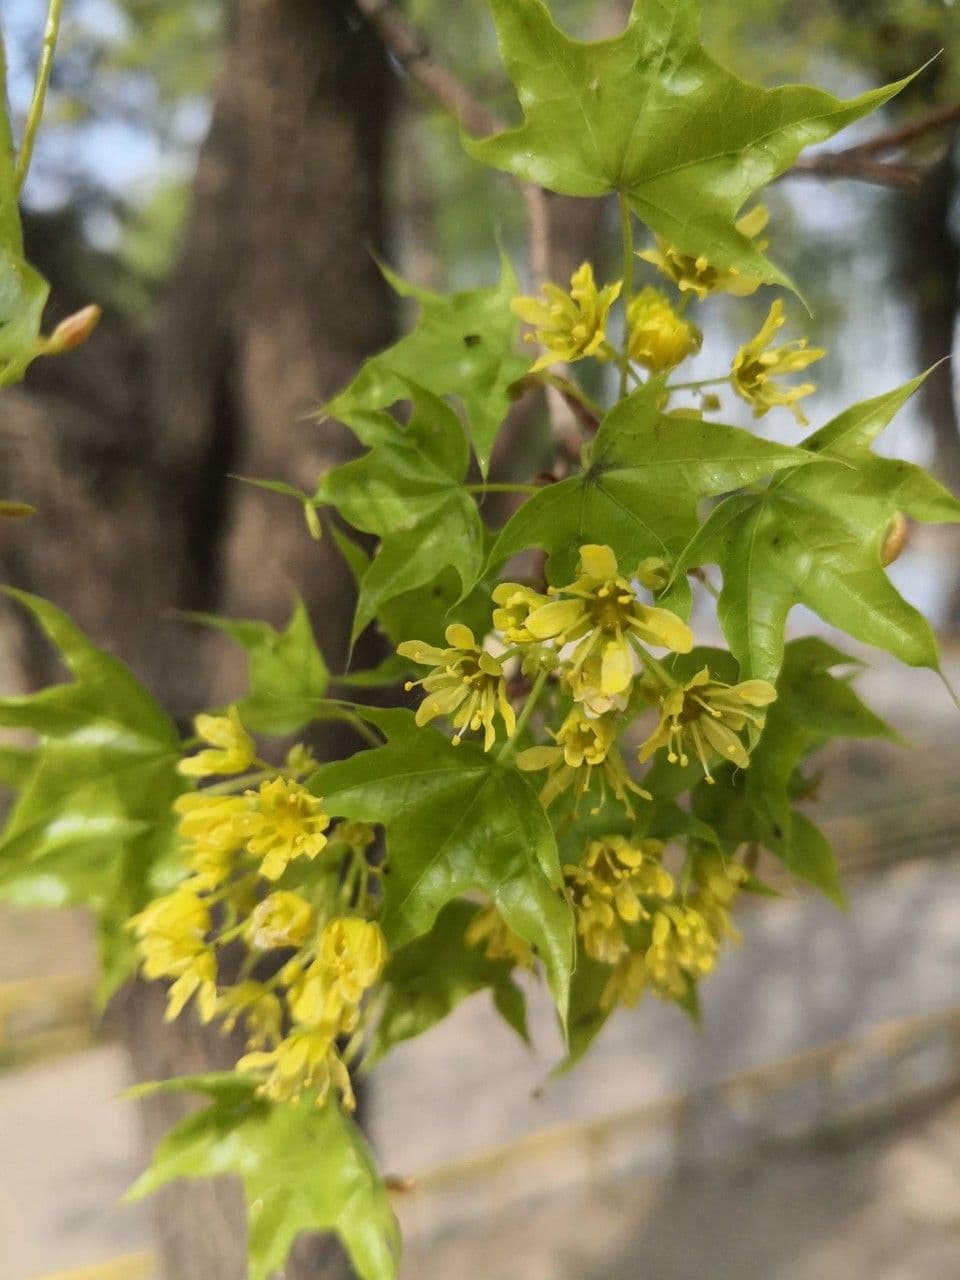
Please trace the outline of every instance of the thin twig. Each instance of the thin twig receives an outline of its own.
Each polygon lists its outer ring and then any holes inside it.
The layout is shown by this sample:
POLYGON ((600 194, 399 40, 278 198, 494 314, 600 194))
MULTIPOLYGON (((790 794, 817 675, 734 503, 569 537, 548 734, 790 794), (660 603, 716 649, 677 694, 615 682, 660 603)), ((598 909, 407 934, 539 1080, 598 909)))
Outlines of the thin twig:
POLYGON ((923 183, 927 171, 923 165, 878 161, 875 157, 900 149, 907 144, 931 133, 960 128, 960 103, 933 110, 918 118, 880 133, 865 141, 839 151, 829 151, 800 158, 788 173, 800 176, 847 178, 905 190, 917 190, 923 183))
POLYGON ((960 103, 935 109, 901 125, 890 129, 862 142, 846 149, 847 154, 856 155, 863 157, 881 154, 897 149, 914 140, 930 133, 960 127, 960 103))
POLYGON ((62 14, 63 0, 49 0, 47 17, 32 97, 15 166, 14 182, 17 195, 22 190, 29 168, 35 141, 43 113, 47 89, 49 85, 62 14))
MULTIPOLYGON (((484 135, 500 131, 505 127, 449 69, 436 60, 424 38, 414 30, 396 8, 392 0, 355 0, 358 9, 376 31, 398 67, 448 112, 472 135, 484 135)), ((524 204, 530 233, 530 268, 534 286, 538 285, 549 276, 549 222, 546 195, 541 187, 517 180, 524 204)))
POLYGON ((915 191, 921 187, 925 176, 924 167, 911 164, 895 164, 860 157, 842 152, 825 152, 814 155, 801 157, 783 177, 845 178, 896 189, 915 191))

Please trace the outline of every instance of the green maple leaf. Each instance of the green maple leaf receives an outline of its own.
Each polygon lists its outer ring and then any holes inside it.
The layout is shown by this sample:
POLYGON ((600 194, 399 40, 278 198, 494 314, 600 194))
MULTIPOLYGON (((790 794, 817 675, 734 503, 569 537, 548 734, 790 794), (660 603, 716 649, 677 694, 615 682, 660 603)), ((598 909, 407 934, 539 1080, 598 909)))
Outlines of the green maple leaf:
POLYGON ((18 208, 18 193, 15 178, 15 151, 6 108, 6 67, 2 36, 0 36, 0 387, 19 381, 36 353, 42 315, 48 294, 48 286, 41 276, 28 264, 24 256, 22 231, 18 208))
POLYGON ((267 623, 259 620, 232 620, 213 615, 194 613, 186 615, 192 620, 222 631, 248 653, 248 694, 236 703, 241 719, 249 730, 270 734, 284 734, 298 731, 322 714, 330 679, 328 668, 317 643, 306 607, 298 597, 286 630, 279 632, 267 623))
POLYGON ((562 878, 553 830, 534 792, 521 773, 469 743, 456 747, 435 730, 415 727, 412 713, 396 713, 383 723, 390 739, 387 745, 322 768, 308 784, 331 814, 385 825, 390 868, 385 877, 381 924, 392 951, 429 932, 445 904, 473 890, 491 897, 509 927, 538 951, 562 1018, 565 1014, 573 954, 573 922, 570 907, 560 892, 562 878))
POLYGON ((399 1228, 371 1154, 357 1127, 332 1100, 319 1109, 308 1096, 298 1104, 273 1104, 256 1096, 256 1083, 227 1073, 188 1077, 146 1085, 130 1092, 139 1097, 162 1091, 189 1091, 207 1094, 212 1104, 182 1121, 159 1143, 151 1166, 127 1194, 127 1199, 140 1200, 175 1179, 235 1175, 242 1180, 247 1204, 249 1280, 267 1280, 281 1272, 296 1238, 303 1232, 334 1231, 347 1250, 359 1280, 396 1280, 400 1253, 399 1228))
POLYGON ((176 730, 166 715, 121 663, 93 646, 61 611, 39 598, 7 588, 7 593, 26 607, 59 649, 75 680, 25 696, 0 699, 0 727, 24 730, 38 734, 39 744, 32 753, 6 754, 5 775, 20 793, 0 839, 0 896, 22 904, 43 906, 81 904, 92 908, 98 919, 103 968, 103 995, 108 995, 136 967, 124 922, 152 896, 153 879, 177 846, 171 804, 184 787, 175 770, 180 750, 176 730))
POLYGON ((353 630, 354 640, 394 598, 429 584, 448 566, 459 575, 463 595, 473 586, 481 571, 484 555, 484 532, 475 502, 462 486, 469 463, 469 448, 459 420, 451 407, 425 388, 399 379, 414 408, 410 423, 404 428, 388 414, 375 411, 357 415, 352 427, 369 450, 365 455, 323 475, 314 500, 333 505, 353 527, 380 538, 380 550, 360 578, 359 595, 353 630))
POLYGON ((724 574, 717 615, 744 677, 776 680, 782 660, 786 619, 794 605, 804 603, 827 622, 866 643, 886 650, 910 666, 940 668, 936 640, 928 621, 898 593, 883 568, 881 554, 891 519, 898 511, 924 522, 960 521, 960 503, 935 480, 913 464, 874 455, 869 446, 924 379, 918 378, 898 389, 855 406, 804 441, 804 448, 821 459, 819 465, 786 473, 760 493, 735 495, 717 506, 680 559, 675 573, 705 563, 718 563, 724 574))
POLYGON ((483 944, 468 947, 464 937, 479 907, 464 901, 452 901, 442 909, 428 933, 403 947, 391 957, 384 974, 385 1004, 365 1062, 365 1070, 373 1067, 397 1044, 421 1034, 447 1017, 464 999, 483 990, 490 990, 497 1010, 522 1039, 527 1040, 526 1015, 523 993, 513 980, 513 967, 508 961, 487 959, 483 944))
POLYGON ((734 225, 743 206, 764 186, 790 168, 803 148, 823 141, 896 95, 906 80, 845 101, 812 87, 795 86, 767 89, 744 82, 712 60, 699 43, 699 0, 636 0, 626 30, 618 37, 589 44, 570 39, 555 26, 542 0, 491 0, 503 58, 525 113, 523 125, 481 140, 464 139, 468 151, 478 160, 546 188, 571 196, 598 196, 620 191, 647 225, 682 252, 772 283, 791 284, 734 225))
POLYGON ((898 735, 864 704, 851 685, 852 671, 861 664, 816 636, 789 642, 777 685, 777 699, 768 709, 765 726, 751 757, 749 770, 738 771, 727 767, 719 772, 715 786, 699 785, 694 798, 694 811, 715 826, 722 840, 733 846, 747 842, 761 844, 781 860, 793 874, 811 884, 840 906, 844 901, 835 854, 824 833, 796 807, 800 766, 813 754, 835 738, 862 739, 883 738, 898 741, 898 735))
POLYGON ((385 269, 386 279, 401 297, 415 299, 421 307, 415 328, 387 350, 367 361, 351 384, 325 407, 328 414, 354 428, 371 411, 384 410, 409 397, 408 379, 419 384, 437 396, 454 396, 462 403, 481 471, 486 474, 496 436, 511 404, 510 386, 526 372, 529 362, 514 351, 520 324, 508 306, 518 292, 518 282, 510 264, 504 255, 500 284, 445 296, 416 287, 385 269))
MULTIPOLYGON (((611 545, 624 571, 630 574, 644 557, 659 556, 671 564, 700 527, 697 512, 699 501, 814 459, 799 450, 762 440, 747 431, 661 411, 662 383, 653 381, 616 406, 601 423, 592 448, 589 468, 582 474, 547 487, 524 503, 503 529, 490 555, 491 563, 499 563, 523 548, 538 547, 550 553, 548 575, 555 585, 571 579, 582 543, 611 545)), ((684 581, 678 578, 673 607, 682 608, 686 594, 684 581)))

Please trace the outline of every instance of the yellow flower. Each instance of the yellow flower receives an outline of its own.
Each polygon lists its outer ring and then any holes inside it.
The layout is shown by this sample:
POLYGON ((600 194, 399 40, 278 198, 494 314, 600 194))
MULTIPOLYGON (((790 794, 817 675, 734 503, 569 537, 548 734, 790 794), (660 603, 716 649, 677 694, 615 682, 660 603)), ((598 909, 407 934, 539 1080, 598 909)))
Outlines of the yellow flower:
POLYGON ((230 706, 226 716, 197 715, 194 722, 196 734, 213 749, 201 750, 197 755, 188 757, 179 762, 178 771, 182 774, 195 777, 238 774, 248 770, 255 760, 255 745, 242 726, 236 707, 230 706))
POLYGON ((694 907, 674 903, 663 906, 653 917, 650 945, 643 956, 648 982, 660 993, 677 999, 687 992, 690 983, 711 972, 715 966, 717 954, 717 941, 712 935, 704 918, 694 907))
POLYGON ((298 894, 288 891, 276 891, 257 904, 250 918, 249 931, 253 945, 262 950, 281 948, 299 947, 305 943, 312 932, 314 924, 314 911, 310 904, 298 894))
POLYGON ((328 843, 324 833, 330 822, 329 816, 323 811, 322 800, 314 796, 299 783, 279 777, 262 783, 258 790, 246 792, 250 808, 247 848, 251 854, 263 858, 259 873, 271 882, 279 879, 290 862, 299 857, 316 858, 328 843))
POLYGON ((747 870, 739 863, 725 859, 719 853, 699 854, 696 860, 693 875, 694 882, 698 887, 692 902, 704 920, 711 934, 718 943, 727 938, 735 942, 740 942, 740 934, 732 924, 730 908, 734 900, 748 878, 747 870))
POLYGON ((324 1031, 294 1030, 271 1051, 249 1053, 237 1062, 237 1071, 266 1077, 257 1092, 275 1102, 296 1102, 305 1090, 316 1090, 318 1107, 324 1104, 332 1087, 341 1093, 344 1107, 352 1111, 356 1104, 348 1073, 334 1046, 332 1038, 324 1031))
POLYGON ((607 1011, 617 1003, 629 1008, 635 1007, 646 993, 648 983, 644 952, 628 952, 619 958, 600 996, 600 1008, 607 1011))
MULTIPOLYGON (((716 267, 704 256, 695 257, 683 253, 658 236, 657 247, 637 254, 641 259, 653 265, 682 291, 691 291, 701 300, 712 293, 723 291, 739 296, 750 296, 764 283, 759 278, 741 274, 737 268, 723 269, 716 267)), ((765 206, 758 206, 739 219, 736 225, 741 234, 755 240, 766 227, 769 216, 765 206)), ((766 250, 767 242, 757 241, 757 249, 766 250)))
POLYGON ((639 761, 644 762, 661 747, 666 747, 668 762, 688 766, 690 751, 701 761, 708 783, 713 781, 709 764, 716 759, 731 761, 741 769, 749 766, 749 755, 738 735, 749 722, 758 730, 763 728, 764 716, 751 708, 765 708, 777 698, 774 685, 762 680, 750 680, 731 686, 712 679, 708 668, 704 667, 686 684, 677 686, 661 697, 660 717, 657 727, 639 749, 639 761))
POLYGON ((422 681, 405 683, 407 692, 421 684, 427 694, 416 713, 416 723, 422 726, 438 716, 451 716, 456 731, 452 741, 458 745, 464 732, 484 730, 484 750, 489 751, 496 741, 495 717, 499 714, 509 738, 515 732, 516 715, 506 695, 506 685, 500 661, 478 647, 471 629, 454 623, 445 630, 449 648, 443 649, 418 641, 405 642, 398 646, 398 654, 416 663, 435 668, 422 681))
POLYGON ((263 1048, 277 1045, 282 1037, 283 1010, 279 998, 262 983, 254 980, 246 980, 224 990, 218 998, 216 1012, 223 1020, 223 1032, 228 1035, 234 1030, 239 1020, 243 1018, 248 1035, 247 1048, 263 1048))
POLYGON ((492 599, 498 607, 494 609, 492 616, 493 626, 501 632, 506 642, 511 645, 534 643, 534 638, 526 628, 526 621, 532 611, 549 602, 547 597, 522 584, 510 582, 502 582, 496 586, 492 594, 492 599))
POLYGON ((641 642, 683 653, 691 650, 694 640, 688 626, 670 611, 641 603, 631 582, 620 574, 615 555, 609 546, 590 545, 581 548, 578 578, 566 587, 549 589, 552 596, 559 597, 533 610, 525 621, 528 632, 537 640, 554 639, 559 645, 575 644, 565 667, 569 678, 578 679, 585 670, 596 671, 596 691, 602 698, 614 697, 629 690, 634 676, 634 643, 641 642), (599 655, 599 667, 586 665, 599 655))
POLYGON ((247 833, 250 807, 244 797, 211 795, 205 791, 183 794, 174 802, 174 809, 180 815, 179 834, 189 845, 189 863, 194 873, 194 884, 197 889, 210 890, 217 888, 232 874, 238 855, 243 849, 247 833))
POLYGON ((188 882, 168 894, 154 900, 141 912, 130 919, 128 926, 136 935, 144 975, 147 979, 176 978, 168 993, 167 1021, 177 1017, 195 993, 202 1022, 208 1022, 214 1017, 216 1001, 216 965, 214 953, 206 941, 212 924, 208 908, 188 882))
POLYGON ((665 294, 655 288, 646 287, 632 300, 627 311, 629 357, 655 375, 668 371, 699 350, 702 344, 702 335, 698 329, 675 312, 665 294))
POLYGON ((569 295, 555 284, 547 283, 542 288, 546 301, 528 297, 518 298, 511 303, 512 310, 522 319, 535 327, 535 333, 526 336, 528 341, 540 343, 546 350, 533 365, 531 371, 536 372, 558 362, 568 363, 590 356, 604 357, 605 328, 610 307, 620 294, 621 281, 598 290, 590 263, 586 262, 572 275, 569 295))
POLYGON ((525 969, 532 969, 534 962, 534 954, 531 945, 511 930, 493 904, 477 911, 467 929, 463 939, 467 946, 474 947, 485 944, 484 955, 491 961, 505 961, 525 969))
POLYGON ((363 994, 378 981, 387 959, 386 942, 378 925, 355 917, 332 919, 323 930, 315 959, 301 979, 291 985, 289 1004, 293 1015, 298 1022, 315 1027, 322 1027, 332 1035, 354 1030, 363 994))
POLYGON ((532 747, 518 754, 517 765, 523 771, 549 770, 548 778, 540 793, 541 804, 546 808, 561 794, 573 787, 577 805, 591 786, 594 770, 598 771, 602 798, 596 808, 602 807, 608 785, 618 801, 632 814, 628 792, 645 799, 651 799, 650 794, 635 784, 630 777, 615 745, 618 728, 614 713, 592 719, 574 707, 556 733, 550 731, 557 745, 532 747))
POLYGON ((753 406, 755 418, 763 417, 771 408, 782 406, 790 409, 799 424, 805 425, 807 421, 797 402, 816 390, 815 384, 807 383, 797 386, 778 385, 773 379, 803 370, 826 355, 825 349, 809 347, 805 338, 773 348, 769 345, 785 323, 784 304, 779 298, 772 305, 766 321, 754 339, 740 348, 731 365, 731 383, 735 392, 753 406))
POLYGON ((580 934, 587 954, 603 963, 614 963, 627 948, 621 923, 634 924, 650 916, 642 898, 669 898, 674 892, 673 879, 661 864, 663 845, 657 840, 645 840, 633 845, 623 836, 613 835, 589 843, 583 864, 564 866, 564 875, 570 890, 580 934))

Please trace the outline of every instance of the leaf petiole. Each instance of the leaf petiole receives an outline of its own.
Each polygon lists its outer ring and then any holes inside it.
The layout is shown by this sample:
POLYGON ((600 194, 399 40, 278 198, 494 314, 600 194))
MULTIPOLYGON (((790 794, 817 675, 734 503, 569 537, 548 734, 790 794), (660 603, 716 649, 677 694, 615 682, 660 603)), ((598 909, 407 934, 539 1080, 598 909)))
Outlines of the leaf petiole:
POLYGON ((36 137, 43 113, 46 95, 50 80, 62 13, 63 0, 49 0, 48 12, 33 93, 15 166, 14 183, 17 194, 22 190, 30 165, 36 137))

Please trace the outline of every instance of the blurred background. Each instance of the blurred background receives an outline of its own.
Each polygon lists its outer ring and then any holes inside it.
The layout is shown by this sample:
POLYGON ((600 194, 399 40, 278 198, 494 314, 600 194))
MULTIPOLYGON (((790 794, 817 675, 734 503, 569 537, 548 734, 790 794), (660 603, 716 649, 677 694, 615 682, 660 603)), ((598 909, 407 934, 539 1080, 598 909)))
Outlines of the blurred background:
MULTIPOLYGON (((46 595, 137 671, 180 719, 232 696, 242 676, 217 640, 177 620, 178 608, 285 621, 294 588, 307 598, 332 669, 344 669, 350 585, 331 545, 308 542, 298 506, 230 479, 231 473, 282 479, 306 489, 351 447, 335 425, 303 420, 404 323, 372 259, 376 253, 417 284, 444 291, 495 281, 500 244, 526 272, 524 215, 513 185, 466 158, 454 123, 427 100, 347 0, 69 0, 48 108, 26 194, 27 251, 52 284, 51 321, 93 299, 106 313, 94 340, 74 354, 37 364, 0 402, 0 490, 37 505, 36 518, 0 529, 0 580, 46 595)), ((960 718, 938 678, 871 656, 861 690, 912 744, 858 743, 825 756, 818 808, 846 871, 847 913, 783 882, 784 897, 752 901, 740 913, 744 940, 704 986, 703 1026, 652 1002, 614 1018, 585 1062, 564 1078, 550 1076, 560 1048, 542 992, 532 991, 535 1051, 513 1044, 481 996, 377 1070, 366 1098, 366 1124, 386 1170, 418 1179, 396 1202, 407 1237, 406 1277, 475 1280, 849 1280, 940 1280, 960 1273, 960 718)), ((92 1021, 93 946, 82 916, 3 909, 0 915, 0 1277, 27 1280, 55 1273, 99 1280, 159 1277, 162 1252, 168 1280, 240 1280, 242 1247, 233 1192, 200 1188, 164 1199, 160 1215, 116 1204, 180 1101, 140 1116, 116 1095, 130 1080, 227 1062, 231 1045, 160 1027, 156 993, 137 988, 102 1027, 92 1021)), ((906 177, 891 184, 803 175, 770 190, 772 256, 802 285, 814 316, 792 304, 794 331, 829 349, 808 412, 817 425, 849 403, 895 386, 954 350, 958 305, 960 203, 955 122, 883 157, 906 177)), ((715 57, 765 84, 803 77, 846 95, 931 64, 888 109, 842 136, 836 150, 960 102, 960 8, 945 0, 715 0, 705 6, 705 42, 715 57)), ((411 0, 397 7, 478 98, 507 119, 515 111, 484 0, 411 0)), ((960 541, 952 528, 915 528, 892 576, 941 629, 947 674, 960 683, 960 541)), ((960 493, 956 374, 945 363, 882 439, 880 449, 924 463, 960 493)), ((552 278, 563 281, 587 257, 609 278, 618 272, 616 213, 607 203, 550 197, 552 278)), ((12 110, 23 121, 45 17, 40 0, 2 0, 12 110)), ((0 688, 15 693, 59 677, 49 653, 0 604, 0 688)), ((760 326, 769 297, 702 312, 709 335, 697 367, 709 374, 760 326)), ((497 466, 524 479, 544 465, 541 404, 523 402, 497 466)), ((630 6, 623 0, 550 0, 556 19, 587 39, 617 33, 630 6)), ((337 1262, 303 1254, 288 1280, 344 1275, 337 1262)), ((749 421, 732 403, 725 420, 749 421)))

